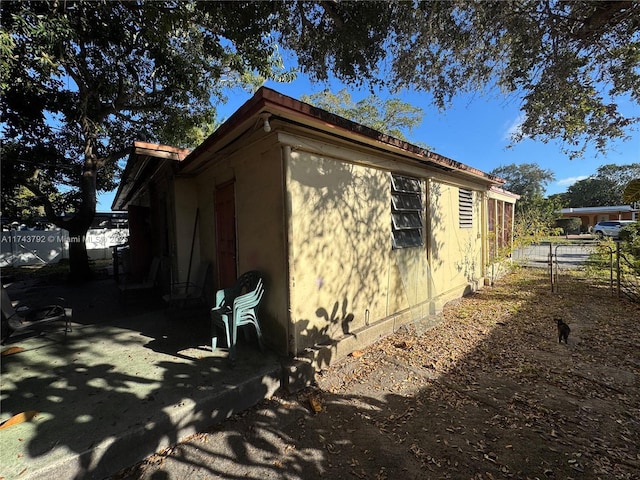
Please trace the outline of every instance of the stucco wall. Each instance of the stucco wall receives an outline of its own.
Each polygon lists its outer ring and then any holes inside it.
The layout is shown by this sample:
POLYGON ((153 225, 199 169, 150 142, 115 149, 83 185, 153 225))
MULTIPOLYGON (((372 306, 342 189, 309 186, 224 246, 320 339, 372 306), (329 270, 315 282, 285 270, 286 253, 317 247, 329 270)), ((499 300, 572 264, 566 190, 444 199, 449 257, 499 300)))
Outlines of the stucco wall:
MULTIPOLYGON (((385 170, 351 163, 302 151, 293 151, 287 173, 288 190, 290 195, 291 237, 290 256, 292 289, 291 304, 292 321, 296 329, 298 342, 295 349, 298 353, 316 343, 329 342, 348 335, 356 336, 368 327, 394 315, 400 323, 419 318, 428 312, 429 286, 428 282, 427 243, 421 247, 391 250, 391 198, 390 173, 385 170)), ((423 203, 426 183, 423 179, 423 203)))
POLYGON ((429 262, 431 271, 430 280, 432 309, 436 311, 440 310, 446 301, 460 296, 474 289, 483 276, 482 253, 482 234, 484 223, 482 212, 482 195, 478 192, 473 190, 473 228, 460 228, 459 223, 459 187, 442 182, 431 181, 429 185, 429 196, 428 215, 431 233, 429 262))
MULTIPOLYGON (((200 206, 200 249, 203 257, 212 261, 215 273, 216 243, 214 201, 215 187, 233 180, 235 191, 235 207, 237 242, 237 258, 238 276, 246 271, 256 269, 265 274, 265 295, 262 303, 260 320, 267 343, 282 355, 287 353, 288 336, 287 289, 285 253, 285 224, 283 218, 283 188, 282 151, 280 146, 274 145, 266 140, 253 143, 215 162, 196 179, 198 201, 200 206)), ((230 285, 217 285, 217 275, 215 288, 227 287, 230 285)))
POLYGON ((304 348, 355 331, 368 320, 372 322, 386 315, 389 262, 389 207, 390 199, 388 173, 367 168, 308 153, 293 151, 291 155, 287 173, 289 199, 290 233, 291 314, 297 335, 297 345, 293 348, 299 352, 304 348))
POLYGON ((440 308, 446 300, 470 290, 469 281, 475 282, 482 274, 481 217, 482 209, 479 194, 474 193, 473 229, 460 229, 458 225, 458 187, 422 179, 423 201, 427 214, 425 220, 425 246, 393 250, 391 246, 391 209, 390 172, 304 151, 292 151, 287 170, 287 186, 289 194, 290 236, 291 314, 297 335, 297 342, 292 349, 298 353, 317 343, 327 343, 348 336, 356 337, 368 327, 391 317, 399 324, 422 318, 440 308))

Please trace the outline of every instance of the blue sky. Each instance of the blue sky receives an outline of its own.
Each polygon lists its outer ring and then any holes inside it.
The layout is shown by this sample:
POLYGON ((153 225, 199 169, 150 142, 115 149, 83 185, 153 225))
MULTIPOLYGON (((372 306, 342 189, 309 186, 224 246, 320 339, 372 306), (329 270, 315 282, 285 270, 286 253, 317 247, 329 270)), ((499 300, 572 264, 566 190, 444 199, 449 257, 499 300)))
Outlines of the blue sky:
MULTIPOLYGON (((515 97, 506 98, 498 93, 466 95, 455 98, 451 107, 442 113, 431 105, 429 93, 406 91, 394 95, 384 91, 377 91, 378 95, 384 98, 391 96, 399 97, 404 101, 423 109, 423 122, 407 136, 410 141, 426 143, 437 153, 487 172, 503 165, 529 163, 537 163, 541 168, 552 170, 555 176, 555 181, 547 185, 546 195, 563 192, 574 182, 594 174, 599 166, 606 164, 621 165, 640 162, 640 132, 632 132, 631 140, 614 143, 606 156, 597 155, 594 149, 588 149, 583 159, 572 160, 561 151, 561 144, 553 142, 546 144, 539 141, 525 140, 508 149, 510 131, 517 127, 520 116, 519 99, 515 97)), ((334 92, 346 87, 351 94, 352 100, 357 101, 369 95, 368 88, 358 89, 344 85, 334 80, 328 83, 312 83, 303 75, 299 75, 297 80, 288 84, 268 82, 264 85, 291 97, 298 98, 302 95, 316 93, 328 88, 334 92)), ((219 119, 226 119, 251 97, 251 93, 236 88, 228 94, 228 102, 217 106, 219 119)), ((98 195, 98 211, 110 211, 115 191, 98 195)), ((620 106, 624 113, 640 117, 640 108, 629 103, 620 106)))

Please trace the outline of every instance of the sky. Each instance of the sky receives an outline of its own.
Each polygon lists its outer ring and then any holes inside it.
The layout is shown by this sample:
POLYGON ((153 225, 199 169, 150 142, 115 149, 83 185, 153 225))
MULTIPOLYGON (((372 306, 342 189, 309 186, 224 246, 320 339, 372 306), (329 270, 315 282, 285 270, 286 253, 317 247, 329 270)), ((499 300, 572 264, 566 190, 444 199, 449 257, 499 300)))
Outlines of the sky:
MULTIPOLYGON (((554 173, 555 180, 547 185, 546 195, 565 192, 570 185, 595 173, 599 166, 607 164, 621 165, 640 162, 640 132, 632 132, 630 140, 613 143, 607 155, 596 154, 595 149, 588 149, 582 159, 571 160, 562 150, 561 145, 555 142, 547 143, 526 139, 507 149, 510 142, 509 136, 521 118, 520 101, 517 97, 506 98, 498 93, 461 95, 455 98, 450 108, 441 112, 431 104, 429 94, 423 92, 405 91, 392 94, 386 91, 376 91, 381 98, 398 97, 404 101, 423 110, 423 122, 406 135, 409 142, 429 145, 435 152, 488 173, 498 167, 511 164, 533 163, 554 173)), ((371 94, 367 87, 360 89, 332 80, 327 83, 312 83, 303 75, 299 74, 297 79, 290 83, 265 82, 265 86, 297 99, 304 94, 310 95, 328 89, 334 93, 346 87, 355 103, 371 94)), ((239 88, 228 92, 228 102, 217 106, 219 120, 229 118, 252 94, 239 88)), ((98 212, 110 211, 115 191, 98 195, 98 212)), ((640 117, 640 108, 629 103, 620 105, 621 112, 640 117)))

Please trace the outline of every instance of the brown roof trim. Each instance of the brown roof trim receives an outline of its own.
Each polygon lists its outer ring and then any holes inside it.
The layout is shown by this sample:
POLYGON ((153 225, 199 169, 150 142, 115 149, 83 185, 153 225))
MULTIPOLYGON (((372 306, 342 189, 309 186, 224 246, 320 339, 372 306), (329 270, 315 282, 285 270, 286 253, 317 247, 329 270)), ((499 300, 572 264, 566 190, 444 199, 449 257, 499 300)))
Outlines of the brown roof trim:
POLYGON ((266 87, 261 87, 258 91, 237 110, 219 127, 187 156, 181 167, 186 167, 196 160, 201 154, 209 150, 209 148, 231 131, 244 120, 259 112, 265 107, 265 103, 262 97, 263 89, 266 87))
MULTIPOLYGON (((490 191, 510 197, 511 197, 517 200, 521 198, 522 197, 518 194, 514 193, 497 186, 493 185, 492 187, 491 185, 490 191)), ((505 180, 501 179, 504 184, 505 180)))
POLYGON ((167 145, 147 143, 148 142, 135 141, 133 147, 132 155, 146 155, 152 157, 176 160, 179 161, 183 161, 191 152, 191 150, 172 147, 167 145))
POLYGON ((466 172, 476 176, 485 177, 489 180, 501 183, 499 178, 486 173, 467 165, 384 133, 314 106, 294 99, 267 88, 263 87, 265 97, 296 112, 305 114, 330 124, 334 125, 406 151, 413 154, 421 156, 440 167, 466 172))
MULTIPOLYGON (((149 172, 142 170, 149 161, 153 161, 159 165, 161 161, 166 160, 181 162, 189 155, 190 150, 178 148, 166 145, 135 141, 132 147, 115 196, 111 206, 112 210, 122 210, 131 199, 132 195, 136 192, 139 187, 146 180, 143 178, 137 178, 149 172)), ((157 165, 152 168, 157 168, 157 165)))
POLYGON ((488 183, 499 184, 505 183, 502 179, 465 164, 391 136, 309 104, 305 103, 266 87, 262 87, 246 102, 224 123, 198 147, 191 152, 181 165, 181 168, 189 165, 218 141, 251 116, 262 111, 267 111, 278 116, 289 113, 296 116, 308 117, 314 120, 324 122, 328 126, 337 127, 351 133, 355 133, 409 153, 413 158, 436 168, 463 173, 485 179, 488 183))

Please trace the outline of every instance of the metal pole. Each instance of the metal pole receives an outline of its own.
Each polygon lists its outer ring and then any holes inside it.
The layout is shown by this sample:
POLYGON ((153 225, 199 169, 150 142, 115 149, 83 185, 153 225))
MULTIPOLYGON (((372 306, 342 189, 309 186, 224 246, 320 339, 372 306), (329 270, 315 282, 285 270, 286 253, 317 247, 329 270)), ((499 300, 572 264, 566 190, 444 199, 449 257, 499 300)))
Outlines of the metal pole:
POLYGON ((558 265, 558 248, 560 248, 560 245, 556 245, 556 252, 554 256, 554 263, 556 267, 556 273, 554 279, 555 279, 556 293, 558 293, 558 286, 560 282, 558 282, 558 278, 560 275, 560 265, 558 265))
POLYGON ((553 244, 552 246, 550 241, 549 244, 549 278, 551 281, 551 291, 553 292, 553 263, 553 244))
POLYGON ((610 269, 610 289, 613 294, 613 249, 610 248, 612 247, 606 247, 609 249, 610 257, 610 265, 609 263, 610 269))
POLYGON ((189 261, 188 270, 186 283, 185 288, 185 293, 188 294, 189 287, 190 281, 190 277, 192 266, 192 262, 195 242, 198 224, 199 210, 199 206, 196 210, 192 240, 189 261))
POLYGON ((617 282, 617 293, 619 299, 621 296, 621 280, 620 259, 620 242, 616 242, 616 260, 617 282))

